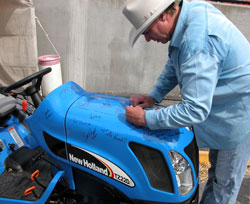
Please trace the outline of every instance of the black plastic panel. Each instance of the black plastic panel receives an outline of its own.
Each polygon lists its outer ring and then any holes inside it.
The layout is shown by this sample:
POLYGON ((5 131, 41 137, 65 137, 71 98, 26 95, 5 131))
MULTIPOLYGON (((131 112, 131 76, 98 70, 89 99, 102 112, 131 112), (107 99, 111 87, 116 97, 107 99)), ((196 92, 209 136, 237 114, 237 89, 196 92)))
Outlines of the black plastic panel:
POLYGON ((47 145, 52 152, 56 155, 60 157, 65 159, 67 158, 66 155, 65 142, 62 141, 55 138, 46 132, 45 131, 43 132, 44 138, 45 140, 47 145))
POLYGON ((150 183, 153 188, 167 192, 173 193, 173 186, 172 181, 170 176, 170 172, 165 159, 161 152, 158 150, 150 147, 135 143, 130 143, 129 145, 132 150, 140 162, 147 176, 150 183))
POLYGON ((196 179, 198 177, 199 163, 199 150, 196 142, 195 137, 194 138, 190 144, 184 149, 184 151, 188 156, 191 160, 194 166, 195 172, 196 176, 195 174, 196 179))

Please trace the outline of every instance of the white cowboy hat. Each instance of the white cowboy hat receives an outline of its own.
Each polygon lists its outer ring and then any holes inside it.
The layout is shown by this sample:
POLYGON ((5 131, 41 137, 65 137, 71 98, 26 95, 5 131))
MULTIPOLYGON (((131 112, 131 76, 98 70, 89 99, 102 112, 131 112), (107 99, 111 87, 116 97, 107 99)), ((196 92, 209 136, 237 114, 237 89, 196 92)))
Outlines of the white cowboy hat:
POLYGON ((127 0, 127 4, 125 6, 123 10, 123 13, 133 26, 133 27, 130 32, 129 39, 131 46, 135 45, 134 44, 143 32, 164 12, 175 0, 127 0))

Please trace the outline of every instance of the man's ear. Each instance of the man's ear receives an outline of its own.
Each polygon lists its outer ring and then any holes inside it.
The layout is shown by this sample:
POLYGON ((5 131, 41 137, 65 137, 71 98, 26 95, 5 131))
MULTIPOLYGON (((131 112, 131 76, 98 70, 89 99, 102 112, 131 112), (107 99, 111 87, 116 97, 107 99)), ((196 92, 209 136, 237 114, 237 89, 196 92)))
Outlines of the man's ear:
POLYGON ((167 19, 168 14, 165 12, 163 12, 160 17, 159 17, 161 21, 166 21, 167 19))
POLYGON ((164 19, 164 15, 163 17, 164 13, 163 13, 157 18, 161 21, 165 20, 164 19))

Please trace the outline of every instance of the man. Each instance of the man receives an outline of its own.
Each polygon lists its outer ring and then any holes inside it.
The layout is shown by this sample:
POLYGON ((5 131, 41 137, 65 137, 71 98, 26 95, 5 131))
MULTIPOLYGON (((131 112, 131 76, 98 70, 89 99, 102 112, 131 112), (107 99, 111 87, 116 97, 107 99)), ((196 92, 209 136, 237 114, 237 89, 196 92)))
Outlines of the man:
POLYGON ((235 204, 242 180, 248 163, 250 152, 250 44, 237 28, 217 9, 207 2, 197 1, 189 2, 185 0, 179 3, 172 0, 128 0, 123 13, 133 25, 129 38, 132 46, 142 34, 148 42, 152 40, 166 44, 169 40, 169 58, 163 71, 149 96, 136 96, 129 98, 133 107, 126 107, 126 116, 129 122, 137 126, 146 126, 152 129, 171 129, 189 126, 193 126, 198 146, 202 148, 210 148, 209 158, 212 166, 209 170, 209 179, 203 193, 201 203, 210 204, 235 204), (156 103, 160 102, 167 93, 178 84, 182 95, 182 102, 163 109, 144 111, 143 108, 151 107, 156 103))

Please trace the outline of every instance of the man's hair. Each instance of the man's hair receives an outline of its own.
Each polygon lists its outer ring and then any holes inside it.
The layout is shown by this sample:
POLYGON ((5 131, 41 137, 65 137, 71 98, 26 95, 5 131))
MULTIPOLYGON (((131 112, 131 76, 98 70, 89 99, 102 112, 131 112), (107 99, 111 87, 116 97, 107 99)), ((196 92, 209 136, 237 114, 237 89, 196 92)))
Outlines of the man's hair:
MULTIPOLYGON (((172 16, 176 11, 176 6, 177 6, 175 2, 174 2, 163 12, 165 12, 170 15, 172 16)), ((182 7, 180 6, 182 6, 182 1, 181 1, 178 6, 182 7)))

